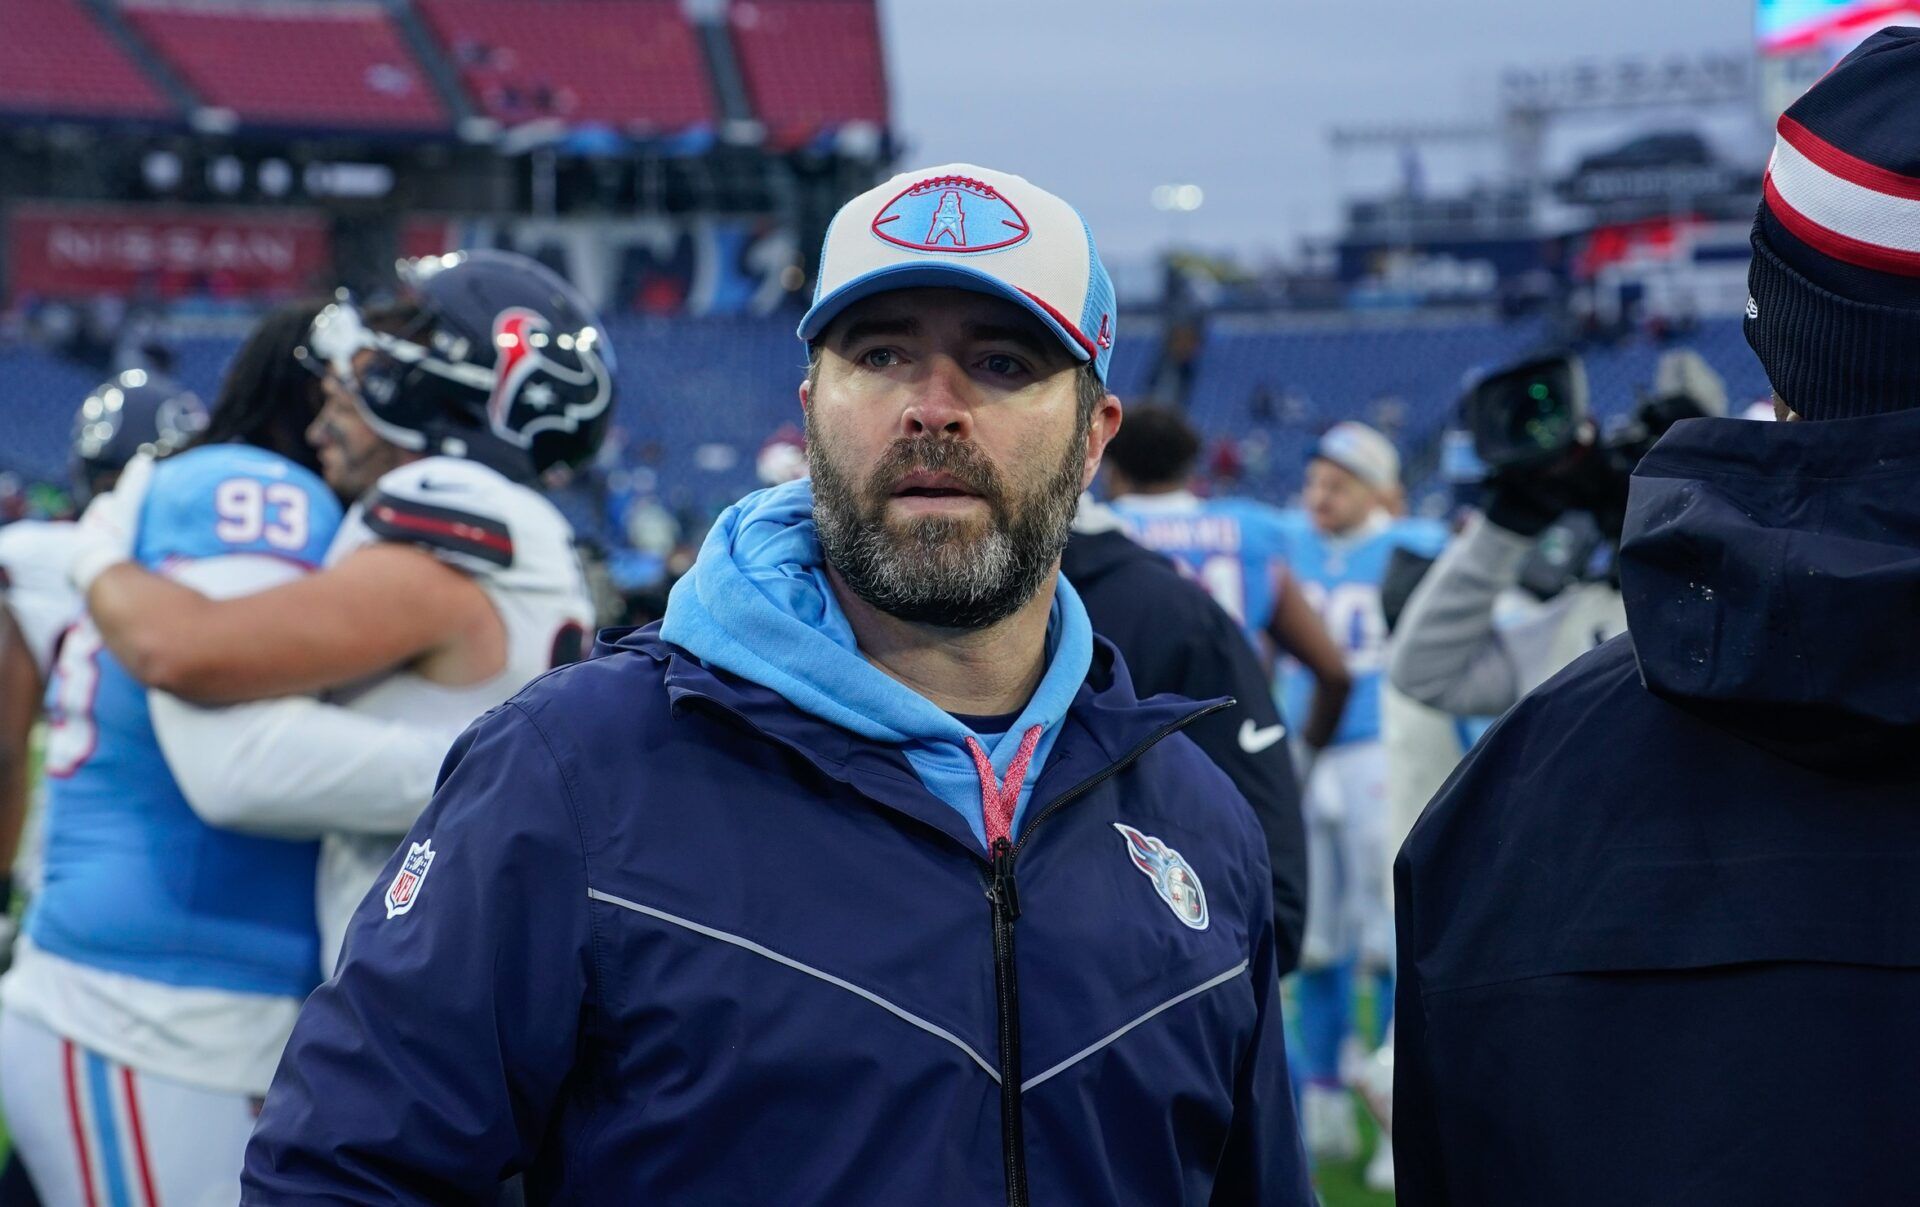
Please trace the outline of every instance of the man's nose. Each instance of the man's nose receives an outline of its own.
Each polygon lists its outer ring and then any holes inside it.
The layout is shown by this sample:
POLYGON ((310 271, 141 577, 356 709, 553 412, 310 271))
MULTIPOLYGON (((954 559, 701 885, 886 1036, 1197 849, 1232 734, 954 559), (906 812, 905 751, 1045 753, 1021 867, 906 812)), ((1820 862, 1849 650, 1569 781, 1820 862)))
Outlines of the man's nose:
POLYGON ((966 438, 971 436, 973 399, 970 379, 957 361, 945 356, 936 356, 931 360, 929 370, 916 397, 901 413, 901 434, 908 437, 935 436, 966 438))

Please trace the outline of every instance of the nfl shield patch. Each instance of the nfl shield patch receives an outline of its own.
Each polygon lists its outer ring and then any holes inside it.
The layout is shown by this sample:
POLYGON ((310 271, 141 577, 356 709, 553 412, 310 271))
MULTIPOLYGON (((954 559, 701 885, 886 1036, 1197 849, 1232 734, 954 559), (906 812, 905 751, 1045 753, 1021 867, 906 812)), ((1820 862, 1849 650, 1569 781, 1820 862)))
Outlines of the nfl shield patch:
POLYGON ((384 898, 387 919, 409 912, 416 901, 436 854, 431 848, 430 839, 412 844, 401 866, 388 886, 384 898))

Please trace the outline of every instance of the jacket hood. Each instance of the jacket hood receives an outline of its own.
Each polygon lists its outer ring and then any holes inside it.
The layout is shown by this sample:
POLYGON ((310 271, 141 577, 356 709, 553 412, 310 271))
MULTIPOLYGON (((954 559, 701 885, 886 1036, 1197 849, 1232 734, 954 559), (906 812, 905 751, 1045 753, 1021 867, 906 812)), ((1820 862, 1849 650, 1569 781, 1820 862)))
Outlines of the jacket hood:
POLYGON ((1014 825, 1017 834, 1026 801, 1064 717, 1089 669, 1093 649, 1092 627, 1078 596, 1064 579, 1057 579, 1047 641, 1048 666, 1028 703, 1006 734, 976 734, 955 717, 867 662, 833 592, 815 533, 810 482, 803 480, 748 495, 715 520, 692 570, 673 587, 659 635, 716 668, 771 689, 800 710, 868 740, 899 746, 929 791, 958 810, 985 843, 978 773, 966 744, 970 737, 982 744, 997 776, 1004 777, 1030 729, 1041 731, 1028 763, 1014 825))
POLYGON ((1620 561, 1621 586, 1642 676, 1650 690, 1795 761, 1841 770, 1899 761, 1920 765, 1920 643, 1911 638, 1920 596, 1920 410, 1855 419, 1788 423, 1702 418, 1679 423, 1644 457, 1634 474, 1620 561))

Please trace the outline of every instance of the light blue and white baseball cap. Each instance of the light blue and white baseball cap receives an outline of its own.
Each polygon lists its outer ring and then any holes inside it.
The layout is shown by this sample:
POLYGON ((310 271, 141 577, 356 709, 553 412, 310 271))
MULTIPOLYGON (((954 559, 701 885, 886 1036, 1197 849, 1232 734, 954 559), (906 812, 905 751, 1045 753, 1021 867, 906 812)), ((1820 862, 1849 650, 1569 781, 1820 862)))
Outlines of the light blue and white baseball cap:
POLYGON ((809 344, 850 304, 881 292, 918 287, 951 287, 1001 297, 1026 308, 1048 327, 1078 361, 1091 361, 1102 382, 1107 380, 1116 324, 1114 290, 1085 221, 1068 203, 1017 176, 967 164, 950 164, 901 174, 844 204, 828 227, 812 303, 797 332, 809 344))
POLYGON ((1389 490, 1399 485, 1401 467, 1399 455, 1391 440, 1375 429, 1356 421, 1343 421, 1333 425, 1322 435, 1313 450, 1313 457, 1327 460, 1345 469, 1376 490, 1389 490))

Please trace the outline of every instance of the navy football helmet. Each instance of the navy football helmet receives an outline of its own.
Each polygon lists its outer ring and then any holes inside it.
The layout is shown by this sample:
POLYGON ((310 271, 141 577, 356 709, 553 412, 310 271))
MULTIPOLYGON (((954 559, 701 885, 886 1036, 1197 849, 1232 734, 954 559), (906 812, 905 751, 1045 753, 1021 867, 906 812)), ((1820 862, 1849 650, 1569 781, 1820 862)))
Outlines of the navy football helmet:
POLYGON ((112 478, 136 455, 145 452, 160 457, 177 450, 207 426, 208 411, 197 396, 172 380, 148 370, 134 369, 119 373, 90 392, 75 415, 71 444, 70 475, 79 502, 82 506, 112 478))
POLYGON ((523 481, 559 464, 576 465, 592 457, 606 433, 615 396, 614 357, 601 321, 588 302, 566 281, 536 261, 511 251, 475 250, 402 262, 397 270, 408 304, 395 309, 399 322, 384 322, 344 293, 316 316, 302 358, 318 371, 328 371, 354 391, 367 422, 386 440, 410 451, 468 458, 523 481), (355 365, 359 352, 375 354, 355 365))

